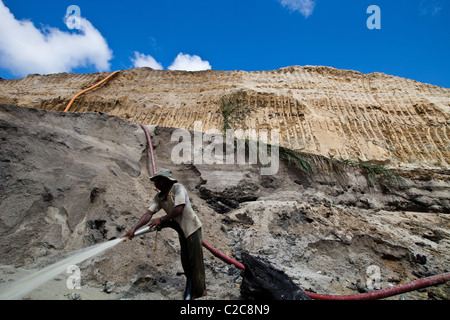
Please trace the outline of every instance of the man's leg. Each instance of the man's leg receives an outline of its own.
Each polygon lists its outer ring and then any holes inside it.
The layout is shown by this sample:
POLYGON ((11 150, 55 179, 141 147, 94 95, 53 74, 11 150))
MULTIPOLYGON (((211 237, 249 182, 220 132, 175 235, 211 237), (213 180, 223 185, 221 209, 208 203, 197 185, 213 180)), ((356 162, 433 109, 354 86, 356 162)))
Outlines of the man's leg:
POLYGON ((180 245, 181 249, 181 261, 184 273, 186 277, 186 285, 183 299, 186 300, 191 300, 192 298, 192 269, 190 263, 189 255, 189 251, 187 241, 181 233, 179 236, 180 245))
POLYGON ((194 299, 206 295, 205 271, 203 254, 202 237, 202 232, 200 228, 190 236, 186 239, 189 259, 189 269, 191 270, 192 282, 193 290, 192 295, 194 299))

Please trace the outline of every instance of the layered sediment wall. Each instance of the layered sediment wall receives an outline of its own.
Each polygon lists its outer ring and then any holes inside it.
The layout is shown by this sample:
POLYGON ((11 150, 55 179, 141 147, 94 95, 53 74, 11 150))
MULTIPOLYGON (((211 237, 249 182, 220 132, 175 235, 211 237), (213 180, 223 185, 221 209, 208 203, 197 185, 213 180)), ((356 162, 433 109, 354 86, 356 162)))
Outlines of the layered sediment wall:
MULTIPOLYGON (((103 112, 141 123, 193 130, 195 121, 202 121, 202 131, 224 128, 223 97, 236 100, 239 115, 232 124, 231 128, 279 130, 280 134, 280 145, 296 150, 340 159, 379 164, 395 167, 411 167, 448 169, 450 165, 450 142, 448 129, 450 122, 450 89, 443 88, 381 73, 364 74, 354 71, 333 69, 329 67, 295 66, 272 71, 249 72, 239 71, 204 71, 200 72, 164 71, 141 68, 122 71, 106 84, 77 99, 70 110, 74 112, 103 112)), ((65 74, 31 75, 23 79, 13 80, 0 80, 0 102, 42 109, 63 111, 74 95, 105 78, 109 74, 65 74)))

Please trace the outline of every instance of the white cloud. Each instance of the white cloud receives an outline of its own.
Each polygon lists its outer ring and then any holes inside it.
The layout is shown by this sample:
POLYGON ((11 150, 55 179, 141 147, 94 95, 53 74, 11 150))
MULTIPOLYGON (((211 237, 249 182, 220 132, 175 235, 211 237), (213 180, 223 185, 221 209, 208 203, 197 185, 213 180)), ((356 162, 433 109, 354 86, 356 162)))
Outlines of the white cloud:
POLYGON ((133 63, 134 67, 149 67, 155 70, 163 70, 163 68, 162 64, 158 63, 152 56, 143 54, 138 52, 134 52, 135 56, 135 57, 131 59, 133 63))
POLYGON ((62 72, 69 72, 75 68, 80 67, 94 66, 99 71, 109 71, 112 54, 106 41, 98 30, 85 18, 79 18, 79 30, 74 32, 64 32, 56 28, 44 27, 40 30, 36 28, 32 22, 27 20, 17 20, 7 7, 0 1, 0 67, 7 69, 17 76, 25 76, 31 73, 37 73, 46 74, 62 72))
POLYGON ((286 7, 292 11, 297 11, 301 13, 305 18, 307 18, 312 14, 316 4, 314 0, 277 0, 285 7, 286 7))
POLYGON ((188 54, 179 53, 175 60, 173 62, 169 67, 168 69, 171 70, 197 71, 206 70, 210 70, 211 66, 209 62, 207 61, 202 60, 199 56, 195 55, 192 56, 188 54))

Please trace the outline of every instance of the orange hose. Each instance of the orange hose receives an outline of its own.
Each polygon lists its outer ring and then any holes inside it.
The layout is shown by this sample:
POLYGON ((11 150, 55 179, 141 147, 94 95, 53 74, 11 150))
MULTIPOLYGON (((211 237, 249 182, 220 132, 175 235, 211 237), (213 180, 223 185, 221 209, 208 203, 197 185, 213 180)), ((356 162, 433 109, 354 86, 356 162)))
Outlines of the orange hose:
POLYGON ((99 82, 93 86, 82 91, 75 95, 69 103, 64 111, 64 112, 68 112, 70 109, 75 100, 80 96, 100 86, 106 82, 114 76, 120 72, 121 71, 115 71, 103 80, 99 82))

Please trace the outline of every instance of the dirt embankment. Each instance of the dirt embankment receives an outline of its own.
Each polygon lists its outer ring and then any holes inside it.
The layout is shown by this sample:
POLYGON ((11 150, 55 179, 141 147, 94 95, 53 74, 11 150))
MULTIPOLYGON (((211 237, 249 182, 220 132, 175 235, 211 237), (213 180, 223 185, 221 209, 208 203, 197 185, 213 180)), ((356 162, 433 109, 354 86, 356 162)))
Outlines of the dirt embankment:
MULTIPOLYGON (((373 274, 368 270, 378 270, 381 288, 434 274, 447 272, 450 260, 449 172, 444 170, 395 170, 400 179, 380 173, 372 174, 364 167, 308 154, 302 155, 312 168, 307 172, 282 158, 277 175, 261 176, 261 166, 248 164, 173 164, 172 152, 179 142, 170 140, 175 128, 150 127, 158 166, 170 169, 189 192, 193 205, 204 225, 203 233, 205 240, 223 252, 238 259, 243 251, 262 257, 283 270, 305 290, 331 294, 355 293, 369 290, 366 282, 373 274)), ((138 124, 102 113, 64 113, 0 105, 0 175, 0 262, 2 266, 1 287, 27 270, 39 268, 53 261, 65 253, 119 237, 132 227, 146 209, 155 191, 149 180, 148 156, 145 134, 138 124)), ((157 249, 153 251, 155 240, 151 234, 120 244, 111 250, 80 265, 82 272, 82 291, 67 290, 64 273, 41 289, 30 294, 29 298, 67 299, 75 297, 105 299, 181 299, 185 280, 176 274, 181 268, 177 235, 171 229, 158 233, 157 249)), ((240 271, 222 262, 205 250, 209 299, 240 299, 240 271)), ((406 294, 406 299, 448 299, 449 285, 406 294)), ((205 139, 203 150, 209 145, 205 139)))
MULTIPOLYGON (((202 121, 202 130, 223 128, 223 111, 220 100, 225 96, 239 101, 239 106, 233 113, 241 113, 242 118, 235 115, 234 120, 240 119, 233 126, 258 130, 267 129, 280 131, 280 145, 299 151, 341 159, 387 165, 396 167, 435 168, 449 169, 450 161, 448 127, 450 120, 450 90, 380 73, 364 74, 355 71, 316 66, 293 66, 277 70, 255 72, 233 71, 204 71, 200 72, 164 71, 141 68, 122 71, 105 85, 76 100, 71 110, 79 112, 104 112, 140 123, 193 130, 195 121, 202 121)), ((35 108, 63 111, 74 95, 105 78, 107 74, 64 74, 42 76, 34 74, 19 80, 0 80, 0 102, 35 108)))

